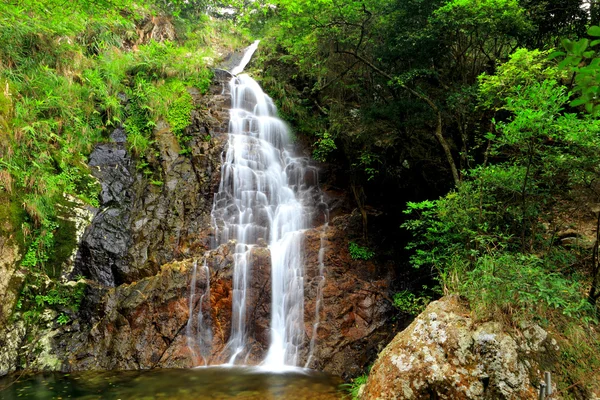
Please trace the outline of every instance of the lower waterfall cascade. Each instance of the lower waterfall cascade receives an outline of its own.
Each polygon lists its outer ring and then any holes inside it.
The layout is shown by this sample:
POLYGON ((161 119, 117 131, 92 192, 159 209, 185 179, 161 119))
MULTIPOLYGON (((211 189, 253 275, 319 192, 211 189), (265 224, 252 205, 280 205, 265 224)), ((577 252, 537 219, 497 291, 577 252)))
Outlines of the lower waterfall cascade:
MULTIPOLYGON (((295 157, 287 124, 277 117, 277 111, 273 101, 250 76, 241 73, 258 46, 258 40, 246 49, 240 64, 232 69, 233 74, 228 86, 231 97, 230 117, 227 144, 223 154, 219 188, 215 194, 211 215, 214 237, 212 250, 229 243, 233 249, 231 333, 219 359, 227 365, 246 365, 251 351, 248 344, 248 321, 250 317, 247 291, 252 269, 252 253, 257 246, 269 248, 270 253, 271 281, 270 337, 269 346, 260 365, 265 369, 278 371, 299 366, 302 361, 300 352, 304 348, 304 367, 309 367, 313 359, 324 280, 325 232, 328 226, 328 210, 318 185, 318 172, 307 157, 295 157), (307 339, 304 307, 305 285, 304 232, 314 227, 316 219, 320 222, 321 240, 318 257, 317 298, 311 338, 307 339)), ((192 352, 207 365, 214 364, 210 359, 212 336, 210 317, 203 317, 203 305, 210 301, 210 271, 205 259, 200 270, 199 262, 194 266, 189 307, 189 319, 186 329, 188 345, 192 352), (193 304, 198 278, 207 283, 199 301, 199 312, 193 316, 193 304)))

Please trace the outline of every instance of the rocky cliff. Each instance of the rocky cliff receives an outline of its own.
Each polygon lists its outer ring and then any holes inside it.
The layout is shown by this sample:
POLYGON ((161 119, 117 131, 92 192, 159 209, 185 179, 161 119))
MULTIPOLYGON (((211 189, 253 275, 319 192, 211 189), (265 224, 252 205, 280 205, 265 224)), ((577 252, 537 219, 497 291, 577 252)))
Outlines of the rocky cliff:
MULTIPOLYGON (((63 273, 63 278, 69 285, 85 276, 86 290, 79 310, 65 326, 56 323, 57 312, 47 311, 38 326, 28 326, 21 321, 6 325, 0 338, 4 350, 0 359, 0 369, 3 373, 20 368, 35 370, 146 369, 158 367, 186 367, 223 361, 222 352, 230 333, 232 286, 231 243, 209 251, 212 233, 210 215, 214 194, 219 182, 221 155, 226 144, 229 100, 227 85, 230 74, 216 69, 214 83, 207 95, 189 90, 195 102, 191 125, 186 130, 192 154, 182 154, 179 142, 166 123, 159 121, 154 132, 156 151, 148 158, 154 169, 160 172, 161 185, 152 185, 136 167, 136 162, 126 149, 124 132, 118 128, 111 136, 110 142, 99 144, 89 158, 92 173, 102 186, 100 206, 80 240, 74 265, 63 273), (208 354, 199 349, 187 326, 191 310, 194 321, 200 314, 210 325, 213 341, 208 354), (205 262, 209 268, 209 276, 199 269, 194 278, 194 266, 205 262), (193 282, 196 286, 190 307, 190 290, 193 282), (206 278, 210 281, 210 293, 206 286, 206 278), (199 301, 207 293, 210 300, 199 301)), ((361 228, 359 215, 349 215, 343 195, 332 192, 323 196, 336 215, 326 229, 322 220, 315 220, 315 228, 306 232, 305 339, 302 346, 301 363, 309 362, 310 367, 349 377, 360 373, 379 351, 378 344, 390 340, 391 326, 387 323, 392 307, 387 298, 391 269, 370 261, 353 260, 348 253, 348 235, 360 235, 361 228), (318 254, 324 244, 324 282, 319 273, 318 254)), ((252 255, 253 273, 250 285, 248 323, 252 346, 247 362, 256 363, 262 359, 269 342, 270 294, 270 255, 267 247, 257 246, 252 255)))

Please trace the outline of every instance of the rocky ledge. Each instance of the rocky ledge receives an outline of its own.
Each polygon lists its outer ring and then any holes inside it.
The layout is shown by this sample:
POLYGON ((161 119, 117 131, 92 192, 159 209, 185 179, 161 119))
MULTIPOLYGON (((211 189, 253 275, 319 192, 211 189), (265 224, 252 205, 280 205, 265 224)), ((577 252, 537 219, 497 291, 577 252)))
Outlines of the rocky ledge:
POLYGON ((450 296, 431 303, 422 314, 417 317, 409 327, 397 335, 393 340, 380 354, 372 369, 366 384, 361 390, 361 400, 418 399, 537 399, 538 387, 543 373, 537 361, 546 358, 558 349, 557 345, 541 327, 533 324, 522 327, 518 333, 507 330, 498 322, 477 322, 471 317, 468 307, 458 297, 450 296))

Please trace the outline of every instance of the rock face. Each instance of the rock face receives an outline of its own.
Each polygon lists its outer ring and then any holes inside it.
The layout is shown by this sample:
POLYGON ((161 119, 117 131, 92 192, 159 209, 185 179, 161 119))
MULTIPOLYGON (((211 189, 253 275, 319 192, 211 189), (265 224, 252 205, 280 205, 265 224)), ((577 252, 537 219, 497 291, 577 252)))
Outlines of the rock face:
MULTIPOLYGON (((126 135, 120 128, 113 132, 110 143, 99 144, 90 157, 90 167, 102 186, 99 209, 82 237, 70 279, 83 274, 87 283, 86 293, 78 313, 64 327, 56 323, 56 315, 49 315, 35 332, 29 332, 20 324, 11 328, 3 343, 6 350, 0 358, 0 369, 13 370, 20 367, 42 370, 88 370, 170 368, 223 363, 229 358, 227 346, 231 330, 233 242, 209 251, 212 242, 211 213, 214 195, 220 180, 221 154, 227 141, 229 73, 216 69, 214 83, 208 96, 189 90, 196 104, 191 123, 184 136, 191 138, 186 144, 192 152, 184 156, 179 142, 166 123, 160 122, 156 126, 154 151, 146 157, 161 184, 152 184, 136 166, 125 145, 126 135), (27 336, 32 334, 40 339, 21 354, 27 336), (195 294, 190 300, 192 282, 195 294), (209 272, 201 267, 205 261, 209 272)), ((341 194, 324 193, 325 201, 336 215, 325 230, 324 209, 315 211, 314 228, 305 232, 305 337, 300 347, 300 364, 346 377, 358 375, 380 350, 379 343, 390 341, 393 327, 387 323, 392 308, 387 296, 391 269, 370 261, 352 260, 348 251, 349 234, 360 235, 360 217, 340 212, 341 194), (321 277, 319 255, 323 245, 325 249, 321 277)), ((255 246, 251 257, 252 271, 247 294, 248 364, 256 364, 264 358, 270 342, 271 288, 270 254, 266 244, 255 246)))
POLYGON ((193 365, 190 354, 187 348, 185 333, 188 313, 188 289, 193 261, 188 260, 164 265, 158 274, 135 283, 110 289, 95 287, 88 288, 87 298, 88 304, 82 307, 88 312, 73 326, 67 328, 53 338, 52 346, 59 359, 63 360, 61 370, 136 369, 148 369, 156 367, 185 367, 193 365))
POLYGON ((93 174, 102 186, 100 197, 100 208, 96 214, 90 227, 84 232, 75 261, 75 265, 71 276, 82 275, 105 286, 115 286, 119 273, 127 268, 127 251, 131 241, 129 232, 130 216, 133 200, 132 186, 134 181, 134 168, 133 163, 125 147, 126 137, 123 129, 116 129, 111 136, 111 143, 98 144, 90 156, 89 164, 93 174))
POLYGON ((115 130, 111 136, 111 143, 99 144, 91 154, 89 163, 94 175, 102 185, 99 210, 82 238, 71 277, 82 275, 102 285, 111 287, 155 275, 163 264, 179 259, 183 259, 208 248, 210 240, 210 213, 214 188, 218 183, 220 156, 226 138, 228 97, 224 90, 228 77, 223 72, 219 72, 211 96, 201 96, 198 92, 190 90, 198 110, 193 110, 192 121, 185 134, 190 137, 191 157, 180 154, 182 149, 175 136, 164 122, 159 122, 154 133, 159 154, 148 155, 150 161, 160 172, 161 186, 152 185, 136 167, 126 149, 126 135, 122 129, 115 130))
MULTIPOLYGON (((208 292, 206 270, 201 268, 204 259, 188 259, 163 265, 157 275, 114 288, 90 286, 78 322, 54 336, 52 346, 63 361, 62 370, 113 369, 136 369, 186 367, 227 362, 230 354, 226 346, 231 332, 233 241, 205 254, 210 286, 208 292), (210 334, 208 345, 199 341, 204 331, 210 334), (190 306, 189 295, 192 283, 196 285, 190 306), (198 315, 203 319, 202 328, 198 327, 198 315), (190 309, 193 317, 188 328, 190 309), (197 274, 193 275, 195 262, 197 274)), ((302 347, 300 365, 306 364, 313 344, 310 367, 343 376, 353 376, 360 372, 379 350, 378 344, 390 340, 390 327, 386 323, 392 307, 383 294, 387 289, 385 271, 378 271, 374 263, 354 260, 349 256, 344 232, 350 216, 336 218, 327 230, 316 229, 306 232, 305 339, 302 347), (322 241, 325 245, 325 278, 320 298, 318 289, 320 280, 317 258, 322 241), (319 302, 319 323, 313 340, 317 302, 319 302)), ((270 256, 268 247, 256 246, 251 255, 252 275, 247 291, 248 355, 245 363, 257 364, 264 358, 270 342, 269 332, 271 303, 270 256)))
MULTIPOLYGON (((373 263, 350 259, 345 230, 351 216, 335 218, 327 229, 317 228, 305 232, 305 290, 304 303, 305 315, 304 328, 306 335, 300 351, 300 364, 337 375, 349 377, 360 373, 381 349, 377 347, 381 342, 386 343, 391 339, 391 329, 387 322, 393 308, 385 296, 388 289, 387 271, 378 270, 373 263), (322 242, 325 246, 324 269, 324 282, 319 272, 318 255, 322 242), (318 303, 319 312, 318 320, 316 313, 318 303), (319 283, 322 289, 320 294, 319 283)), ((226 362, 230 355, 226 347, 231 330, 232 274, 234 244, 230 243, 210 252, 206 259, 210 272, 210 302, 200 299, 206 292, 206 276, 200 273, 196 280, 193 314, 195 318, 201 311, 204 324, 209 324, 212 335, 212 345, 209 350, 197 344, 191 347, 196 357, 196 364, 217 364, 226 362)), ((247 303, 250 307, 247 312, 248 350, 247 364, 255 364, 264 359, 270 342, 271 288, 270 254, 268 248, 258 246, 253 249, 250 261, 252 273, 247 291, 247 303)))
POLYGON ((19 246, 10 238, 0 236, 0 327, 4 324, 11 312, 17 299, 18 290, 22 283, 24 277, 22 273, 16 271, 15 267, 16 261, 20 259, 21 255, 19 250, 19 246))
MULTIPOLYGON (((317 229, 306 233, 307 282, 305 284, 305 329, 309 340, 313 337, 316 307, 319 300, 319 323, 316 331, 315 346, 310 367, 348 378, 360 374, 380 350, 378 346, 391 340, 393 328, 389 321, 393 308, 387 296, 390 289, 391 269, 371 261, 353 260, 348 251, 348 233, 352 231, 357 216, 343 215, 333 219, 328 228, 324 231, 317 229), (318 272, 318 254, 322 238, 324 245, 324 278, 321 300, 318 296, 318 285, 321 279, 318 272)), ((305 348, 305 358, 310 349, 305 348)))
POLYGON ((366 400, 403 399, 537 399, 539 379, 542 375, 535 360, 557 349, 543 329, 536 325, 524 327, 520 336, 508 333, 498 322, 475 323, 469 316, 469 311, 457 297, 446 297, 430 304, 422 314, 406 329, 397 335, 379 356, 362 391, 361 398, 366 400))

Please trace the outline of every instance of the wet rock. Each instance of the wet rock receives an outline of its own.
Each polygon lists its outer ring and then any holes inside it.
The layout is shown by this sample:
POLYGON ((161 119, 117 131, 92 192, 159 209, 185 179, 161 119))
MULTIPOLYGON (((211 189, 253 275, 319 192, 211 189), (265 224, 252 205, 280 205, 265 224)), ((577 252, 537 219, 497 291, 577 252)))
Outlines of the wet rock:
MULTIPOLYGON (((347 234, 347 216, 336 219, 324 232, 321 227, 305 232, 305 269, 304 323, 305 339, 299 345, 299 365, 304 366, 312 354, 308 367, 347 377, 356 376, 372 361, 380 350, 380 343, 387 343, 392 337, 393 325, 388 322, 393 310, 388 298, 389 284, 388 273, 371 262, 352 259, 348 253, 347 234), (325 245, 324 268, 324 281, 320 274, 318 257, 322 241, 325 245), (319 308, 318 324, 313 342, 313 335, 315 330, 317 303, 319 308), (319 283, 323 290, 319 294, 319 283), (314 349, 311 354, 311 341, 314 349)), ((194 315, 201 311, 205 323, 209 321, 213 336, 209 356, 198 363, 220 364, 227 361, 231 355, 231 351, 225 347, 230 339, 232 314, 232 286, 235 242, 230 242, 208 253, 206 260, 210 270, 210 303, 199 304, 199 299, 204 293, 206 285, 205 277, 199 277, 196 283, 194 306, 194 315)), ((263 360, 270 344, 271 286, 270 252, 267 247, 254 246, 251 251, 249 261, 250 280, 247 288, 247 303, 249 307, 246 314, 248 345, 239 358, 248 364, 257 364, 263 360)), ((196 348, 195 353, 200 354, 202 349, 196 348)))
POLYGON ((187 347, 185 332, 188 316, 188 295, 193 259, 164 265, 156 276, 143 279, 138 282, 109 289, 92 289, 92 296, 101 297, 96 299, 96 310, 81 320, 81 327, 54 335, 53 346, 58 358, 64 360, 61 369, 66 371, 79 370, 120 369, 147 369, 157 367, 188 367, 193 365, 191 355, 187 347))
MULTIPOLYGON (((358 375, 375 357, 380 350, 380 343, 386 343, 392 338, 394 326, 389 323, 393 310, 389 297, 391 279, 389 270, 371 261, 355 260, 351 258, 348 249, 348 227, 350 216, 346 215, 334 219, 326 230, 316 229, 306 232, 305 325, 308 343, 312 339, 316 317, 317 301, 321 300, 319 314, 319 323, 316 332, 315 348, 309 367, 348 378, 358 375), (324 280, 322 284, 322 300, 318 296, 318 289, 320 281, 318 256, 322 238, 325 247, 324 260, 324 280)), ((303 362, 307 361, 309 350, 308 344, 303 351, 303 362)))
POLYGON ((24 274, 16 269, 16 263, 21 257, 19 247, 15 241, 8 237, 0 236, 0 327, 2 327, 10 315, 17 300, 18 294, 24 278, 24 274))
POLYGON ((226 140, 226 128, 227 120, 220 120, 212 116, 206 105, 214 102, 213 95, 205 98, 199 96, 199 101, 204 101, 192 115, 192 124, 186 129, 186 135, 191 138, 188 145, 191 150, 191 155, 182 154, 180 143, 164 122, 158 122, 155 133, 158 154, 156 161, 160 164, 162 186, 149 185, 144 179, 138 178, 134 186, 135 198, 131 214, 131 244, 128 250, 128 258, 127 269, 120 270, 118 282, 131 282, 156 273, 163 264, 190 257, 201 256, 211 245, 211 222, 210 215, 215 190, 218 186, 220 173, 221 153, 226 140))
POLYGON ((101 183, 100 207, 90 225, 83 234, 75 260, 75 266, 70 276, 82 275, 105 286, 115 286, 117 272, 127 268, 126 254, 131 241, 129 225, 130 221, 130 214, 133 202, 133 193, 131 189, 134 181, 133 163, 125 148, 125 143, 115 141, 120 140, 123 132, 113 132, 115 142, 98 144, 90 156, 89 163, 93 176, 101 183))
POLYGON ((548 334, 537 325, 527 326, 519 335, 506 331, 501 324, 496 322, 477 323, 473 321, 467 308, 457 297, 446 297, 430 304, 422 314, 417 317, 409 327, 397 335, 389 345, 382 351, 372 369, 362 395, 361 399, 419 399, 423 398, 458 399, 537 399, 537 391, 530 377, 543 376, 536 361, 544 351, 550 351, 548 334))

